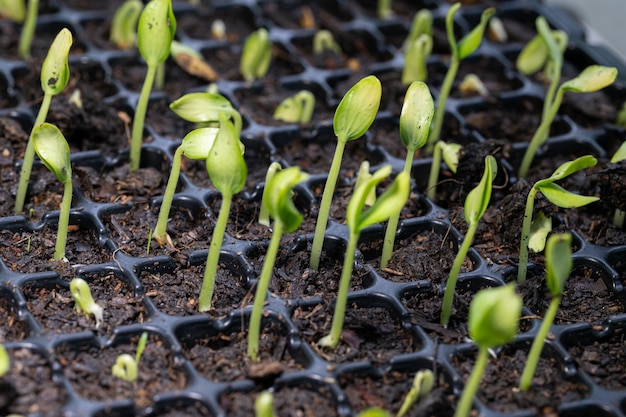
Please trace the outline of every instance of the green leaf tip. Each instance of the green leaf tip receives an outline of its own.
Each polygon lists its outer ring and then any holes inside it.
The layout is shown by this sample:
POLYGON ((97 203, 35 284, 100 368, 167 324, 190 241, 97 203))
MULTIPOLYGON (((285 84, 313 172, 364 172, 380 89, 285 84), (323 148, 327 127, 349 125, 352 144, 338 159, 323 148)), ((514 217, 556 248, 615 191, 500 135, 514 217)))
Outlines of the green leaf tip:
POLYGON ((405 97, 400 116, 400 124, 399 124, 401 140, 411 153, 424 146, 427 142, 434 113, 434 101, 428 86, 424 82, 416 81, 409 85, 405 97))
POLYGON ((587 67, 576 77, 562 84, 561 88, 567 91, 582 93, 594 92, 602 89, 612 84, 617 77, 618 71, 615 67, 610 67, 598 65, 592 65, 587 67))
POLYGON ((68 62, 69 52, 73 42, 72 33, 66 28, 62 28, 56 36, 50 47, 47 55, 42 65, 41 76, 41 87, 45 94, 55 95, 59 93, 64 89, 68 82, 70 77, 69 64, 68 62))
POLYGON ((71 181, 71 172, 70 149, 68 144, 61 131, 54 125, 47 122, 33 128, 32 137, 35 151, 46 167, 55 174, 59 181, 65 184, 66 182, 71 181))
POLYGON ((468 320, 468 331, 471 338, 480 346, 484 348, 493 348, 510 342, 517 333, 522 307, 522 298, 516 293, 514 284, 480 290, 471 301, 468 320))
POLYGON ((170 104, 170 109, 176 113, 180 117, 193 123, 202 123, 219 121, 219 113, 229 113, 235 110, 229 100, 223 96, 219 94, 204 92, 187 93, 170 104))
POLYGON ((308 174, 301 171, 299 167, 294 166, 276 172, 266 185, 267 191, 267 197, 263 200, 265 207, 273 218, 282 222, 285 231, 289 233, 295 231, 300 225, 303 218, 297 209, 292 198, 292 190, 294 186, 304 181, 308 178, 308 174))
POLYGON ((558 233, 550 236, 547 241, 545 254, 546 272, 546 284, 553 297, 560 297, 563 292, 565 283, 571 273, 573 265, 571 243, 572 245, 572 235, 569 233, 558 233))
POLYGON ((363 78, 347 91, 338 106, 335 112, 333 122, 334 133, 340 140, 347 141, 358 139, 369 129, 375 118, 379 108, 382 95, 382 86, 380 80, 375 76, 371 75, 363 78))
POLYGON ((484 214, 490 201, 492 188, 492 183, 497 173, 497 163, 494 157, 490 155, 485 157, 485 165, 483 177, 478 185, 467 194, 464 206, 464 213, 466 220, 469 224, 477 223, 484 214))
POLYGON ((172 7, 171 0, 151 0, 144 8, 139 18, 137 29, 137 44, 141 55, 149 66, 156 66, 164 62, 169 57, 171 45, 176 29, 176 21, 172 7))
POLYGON ((482 12, 479 24, 469 33, 458 42, 458 55, 460 59, 463 59, 472 53, 480 46, 489 20, 495 13, 495 8, 491 7, 486 9, 482 12))

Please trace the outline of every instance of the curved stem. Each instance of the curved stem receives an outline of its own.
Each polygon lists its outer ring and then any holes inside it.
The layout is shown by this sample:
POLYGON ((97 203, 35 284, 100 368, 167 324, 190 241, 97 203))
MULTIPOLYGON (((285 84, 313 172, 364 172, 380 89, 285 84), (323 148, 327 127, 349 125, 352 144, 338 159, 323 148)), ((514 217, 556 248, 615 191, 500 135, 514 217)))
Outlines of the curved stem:
POLYGON ((475 395, 480 385, 481 380, 486 368, 488 357, 488 349, 485 347, 479 347, 477 358, 469 378, 462 393, 455 412, 454 417, 465 417, 469 416, 475 395))
POLYGON ((155 66, 148 66, 146 77, 144 81, 135 112, 133 121, 130 154, 130 171, 135 171, 140 167, 141 151, 144 125, 148 102, 154 81, 157 67, 155 66))
POLYGON ((161 244, 162 244, 167 235, 167 223, 180 172, 183 152, 183 148, 181 144, 176 150, 173 158, 171 170, 161 205, 157 223, 152 236, 161 244))
POLYGON ((276 219, 274 225, 274 229, 270 243, 266 255, 261 274, 256 285, 256 289, 252 312, 250 318, 248 337, 248 345, 247 352, 252 361, 257 362, 258 358, 260 330, 263 306, 265 300, 279 247, 284 227, 280 220, 276 219))
POLYGON ((542 324, 538 332, 533 341, 530 352, 529 352, 520 381, 520 390, 525 391, 531 386, 533 377, 548 333, 556 315, 561 300, 561 296, 553 298, 547 311, 543 319, 542 324))
MULTIPOLYGON (((29 137, 24 156, 24 158, 21 170, 19 184, 14 208, 15 214, 22 212, 24 205, 32 168, 35 153, 31 129, 31 134, 29 137)), ((49 94, 44 94, 43 100, 34 124, 33 128, 40 125, 45 122, 50 106, 51 100, 53 96, 49 94)))
POLYGON ((31 46, 35 31, 38 14, 38 0, 28 0, 28 2, 26 18, 23 25, 18 47, 18 53, 21 58, 25 60, 31 58, 31 46))
POLYGON ((312 245, 310 262, 309 267, 314 270, 318 270, 319 266, 326 228, 327 224, 333 195, 339 172, 346 141, 339 137, 323 193, 316 224, 314 239, 312 245))
POLYGON ((462 244, 456 256, 447 281, 442 307, 441 320, 441 324, 443 327, 447 327, 451 315, 451 311, 454 294, 457 280, 463 263, 471 245, 479 222, 474 223, 470 223, 462 244))
POLYGON ((64 185, 64 192, 59 215, 57 237, 55 246, 54 259, 59 260, 63 259, 65 255, 65 251, 71 206, 73 188, 71 176, 69 172, 68 178, 64 185))
POLYGON ((532 221, 534 205, 534 200, 538 189, 535 184, 530 191, 527 198, 521 234, 520 249, 518 268, 517 281, 518 284, 525 282, 527 273, 528 253, 528 244, 530 237, 530 230, 532 221))
POLYGON ((229 216, 230 208, 232 200, 232 194, 222 194, 222 202, 220 208, 220 212, 213 232, 209 251, 207 255, 207 259, 203 281, 199 298, 198 307, 200 312, 205 312, 210 310, 214 289, 217 270, 221 248, 226 227, 229 216))
POLYGON ((344 259, 343 265, 335 307, 330 333, 318 341, 318 345, 330 347, 334 349, 338 344, 340 339, 344 321, 350 282, 352 274, 355 254, 356 249, 360 233, 351 231, 344 259))
POLYGON ((445 112, 446 103, 458 71, 460 60, 453 54, 451 57, 451 62, 441 87, 437 103, 437 107, 434 116, 433 125, 429 137, 427 145, 427 152, 432 153, 436 143, 440 138, 445 112))

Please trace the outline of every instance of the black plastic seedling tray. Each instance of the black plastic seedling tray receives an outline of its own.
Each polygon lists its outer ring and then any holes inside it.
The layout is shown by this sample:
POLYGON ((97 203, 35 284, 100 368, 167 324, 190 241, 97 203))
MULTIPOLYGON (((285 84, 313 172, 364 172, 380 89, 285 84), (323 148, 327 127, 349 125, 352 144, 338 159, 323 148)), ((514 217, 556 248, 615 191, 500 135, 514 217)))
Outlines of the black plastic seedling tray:
MULTIPOLYGON (((178 300, 177 294, 198 289, 220 200, 201 163, 189 161, 182 169, 174 205, 176 250, 154 247, 146 254, 147 231, 154 226, 174 150, 193 125, 180 121, 166 106, 186 92, 204 90, 208 82, 185 74, 168 61, 165 91, 153 92, 146 129, 141 175, 128 175, 128 149, 122 116, 132 115, 139 91, 130 84, 132 74, 144 70, 137 50, 118 51, 105 39, 112 12, 119 3, 50 0, 43 3, 36 34, 45 47, 33 50, 39 60, 59 28, 70 27, 75 39, 70 59, 74 86, 96 91, 97 99, 114 109, 112 114, 67 134, 76 176, 67 264, 37 261, 36 254, 51 258, 58 212, 54 205, 41 205, 61 190, 41 165, 35 167, 26 215, 11 215, 23 145, 16 144, 14 131, 30 132, 38 106, 37 98, 26 94, 26 83, 38 80, 37 69, 11 55, 11 41, 0 55, 2 133, 0 168, 4 216, 0 218, 0 340, 11 354, 12 370, 1 381, 0 412, 37 416, 207 416, 252 415, 253 398, 263 389, 272 389, 283 416, 353 416, 368 406, 397 407, 417 370, 428 368, 436 373, 435 391, 408 415, 452 415, 476 353, 464 324, 471 295, 482 288, 502 285, 515 279, 516 258, 502 253, 482 234, 471 249, 459 281, 452 328, 443 332, 428 306, 439 305, 450 264, 465 231, 461 196, 472 187, 445 171, 442 196, 432 202, 424 194, 431 158, 418 156, 413 164, 413 189, 398 230, 398 241, 412 248, 416 260, 425 242, 436 242, 435 249, 416 262, 437 262, 442 276, 394 273, 376 268, 384 229, 376 225, 363 232, 349 298, 350 309, 343 349, 337 354, 319 350, 314 341, 321 336, 315 317, 331 311, 348 234, 340 205, 332 210, 324 248, 328 282, 317 282, 290 257, 307 258, 328 163, 318 155, 334 151, 333 112, 346 90, 363 75, 376 74, 383 82, 384 98, 377 119, 365 137, 350 144, 344 157, 338 194, 348 194, 360 161, 367 158, 375 168, 389 162, 398 173, 405 162, 398 131, 398 116, 404 92, 385 87, 399 77, 404 59, 400 47, 415 12, 424 7, 434 12, 436 33, 445 34, 444 19, 450 3, 432 0, 392 2, 397 14, 386 20, 376 18, 374 1, 203 1, 195 7, 184 1, 173 2, 178 22, 177 39, 201 52, 220 74, 217 87, 245 117, 242 135, 250 174, 243 192, 236 197, 221 255, 215 309, 209 314, 197 314, 194 295, 178 300), (244 336, 254 290, 271 234, 256 223, 266 167, 273 161, 301 167, 312 176, 296 188, 296 204, 306 217, 300 230, 285 237, 263 318, 263 367, 246 364, 244 336), (260 26, 268 28, 273 44, 273 63, 267 78, 247 86, 236 73, 244 37, 260 26), (299 27, 303 6, 309 7, 319 25, 334 32, 348 58, 326 67, 309 56, 313 30, 299 27), (303 126, 272 121, 271 114, 281 99, 304 87, 318 98, 313 122, 303 126), (105 324, 96 330, 93 321, 75 313, 68 286, 72 277, 86 278, 105 310, 105 324), (151 335, 138 382, 124 385, 109 374, 112 361, 120 352, 132 353, 143 330, 151 335), (234 33, 226 41, 209 38, 210 22, 219 16, 234 33), (98 131, 109 124, 116 126, 116 136, 99 138, 98 131), (137 218, 142 235, 126 228, 137 218), (171 86, 184 78, 183 91, 171 86), (227 288, 230 298, 219 296, 227 288)), ((489 367, 486 385, 514 379, 499 398, 479 393, 474 406, 480 416, 626 416, 625 304, 626 234, 623 229, 599 236, 566 210, 553 214, 558 226, 574 234, 574 270, 562 308, 570 315, 557 317, 539 365, 551 373, 542 373, 535 392, 526 396, 515 391, 516 377, 489 367), (584 292, 596 302, 577 306, 584 292)), ((477 123, 497 108, 511 120, 539 111, 545 88, 538 79, 517 73, 513 61, 534 30, 535 17, 543 14, 552 26, 568 32, 570 42, 564 60, 570 75, 593 63, 618 67, 619 79, 601 94, 614 116, 625 100, 626 66, 603 48, 586 44, 583 27, 567 14, 531 0, 477 2, 496 6, 498 17, 515 29, 507 43, 485 40, 479 50, 461 64, 461 74, 482 69, 492 91, 488 97, 453 94, 447 105, 444 138, 466 144, 485 144, 496 138, 515 142, 495 149, 499 163, 497 201, 501 204, 517 181, 515 170, 528 143, 505 133, 493 138, 493 131, 507 122, 477 123)), ((605 163, 626 135, 612 120, 593 118, 572 103, 563 106, 538 160, 554 168, 573 156, 592 154, 605 163)), ((541 321, 544 303, 527 298, 517 341, 494 352, 494 362, 523 361, 541 321)), ((439 41, 429 61, 429 84, 436 99, 448 61, 446 44, 439 41)), ((485 4, 463 5, 454 23, 460 35, 475 25, 485 4)), ((543 275, 543 258, 531 257, 530 276, 543 275)), ((19 27, 4 20, 0 29, 7 40, 19 27)), ((596 219, 593 227, 609 229, 608 220, 596 219)), ((538 278, 534 294, 546 296, 538 278)), ((80 117, 69 115, 64 121, 71 126, 80 117)))

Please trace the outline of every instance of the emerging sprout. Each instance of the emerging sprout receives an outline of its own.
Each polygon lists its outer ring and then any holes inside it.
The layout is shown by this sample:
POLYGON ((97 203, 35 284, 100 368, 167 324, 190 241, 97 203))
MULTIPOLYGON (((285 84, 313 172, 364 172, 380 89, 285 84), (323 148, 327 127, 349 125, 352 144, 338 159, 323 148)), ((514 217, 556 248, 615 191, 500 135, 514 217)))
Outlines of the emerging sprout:
POLYGON ((433 18, 432 13, 429 9, 421 9, 416 13, 414 17, 410 28, 409 33, 403 44, 402 48, 405 52, 411 43, 418 39, 422 35, 427 35, 432 37, 433 18))
POLYGON ((274 417, 275 415, 273 407, 273 396, 271 392, 265 390, 259 394, 256 398, 254 403, 255 417, 274 417))
POLYGON ((9 371, 10 367, 10 358, 6 349, 2 343, 0 343, 0 378, 2 377, 9 371))
POLYGON ((109 41, 119 49, 129 49, 135 46, 136 42, 137 32, 136 34, 137 23, 140 14, 143 8, 143 4, 141 0, 127 0, 119 6, 114 15, 112 20, 110 32, 109 41))
MULTIPOLYGON (((434 104, 432 96, 427 85, 420 81, 415 81, 408 87, 403 104, 400 117, 400 137, 407 150, 403 171, 410 176, 414 156, 415 152, 426 144, 428 137, 434 111, 434 104)), ((380 264, 381 269, 386 267, 392 255, 400 213, 398 211, 397 215, 390 216, 386 230, 380 264)))
POLYGON ((488 34, 490 39, 496 42, 503 43, 508 42, 508 35, 506 31, 505 27, 501 19, 500 20, 497 16, 493 16, 490 20, 488 26, 488 34))
POLYGON ((471 94, 475 93, 484 97, 488 96, 489 92, 484 84, 480 78, 475 74, 469 72, 464 78, 460 84, 459 89, 462 93, 467 94, 471 94))
POLYGON ((244 187, 247 176, 247 170, 238 133, 225 114, 221 113, 219 117, 220 127, 206 160, 207 170, 213 184, 221 193, 222 201, 217 221, 212 235, 211 244, 207 257, 207 261, 198 305, 200 313, 210 310, 221 247, 228 219, 233 196, 244 187))
POLYGON ((232 120, 238 137, 242 128, 242 118, 240 114, 224 96, 216 93, 202 92, 192 93, 187 94, 170 104, 170 109, 175 112, 178 116, 193 123, 202 123, 215 122, 219 121, 219 115, 223 113, 232 120))
POLYGON ((462 244, 456 256, 447 281, 442 307, 441 320, 441 325, 447 327, 451 313, 452 303, 457 280, 464 260, 471 245, 480 220, 484 214, 490 201, 492 189, 492 183, 497 173, 497 163, 493 156, 489 155, 485 157, 485 167, 483 176, 479 184, 469 192, 466 198, 464 206, 464 215, 468 224, 468 228, 462 244))
MULTIPOLYGON (((68 60, 69 52, 73 41, 71 32, 65 28, 58 33, 50 47, 47 55, 42 65, 41 80, 41 84, 44 95, 43 100, 35 121, 34 127, 38 126, 45 122, 50 105, 52 97, 62 91, 68 83, 70 77, 68 60)), ((28 141, 21 170, 19 184, 15 204, 15 214, 22 212, 24 204, 33 163, 35 152, 32 141, 32 132, 28 141)))
POLYGON ((147 72, 137 104, 133 121, 130 154, 130 171, 138 170, 140 165, 142 138, 146 112, 149 98, 155 79, 158 67, 165 62, 170 53, 171 45, 176 28, 176 20, 172 10, 171 0, 151 0, 144 8, 139 18, 137 30, 137 42, 139 51, 147 66, 147 72))
POLYGON ((174 153, 171 170, 161 205, 158 220, 152 236, 160 245, 169 244, 172 248, 174 245, 167 233, 167 223, 180 172, 183 155, 191 159, 198 160, 206 160, 212 147, 219 130, 218 128, 208 127, 194 130, 185 136, 181 144, 174 153))
POLYGON ((339 342, 343 325, 351 276, 353 268, 355 252, 361 232, 364 228, 386 220, 400 211, 407 201, 410 189, 410 175, 405 172, 399 173, 391 185, 376 201, 372 206, 363 211, 367 197, 374 188, 391 174, 391 165, 385 165, 373 173, 371 177, 356 188, 346 210, 346 220, 349 231, 349 238, 345 254, 334 313, 330 333, 318 341, 318 345, 335 349, 339 342))
POLYGON ((187 73, 209 82, 217 81, 218 75, 208 62, 204 59, 202 55, 192 48, 175 40, 173 40, 171 44, 171 55, 177 65, 181 67, 187 73))
POLYGON ((266 185, 268 198, 262 201, 274 221, 272 237, 266 255, 262 270, 257 283, 252 312, 250 317, 247 352, 252 361, 258 361, 260 331, 262 311, 279 247, 281 238, 284 232, 290 233, 296 230, 302 222, 302 216, 294 205, 292 198, 294 186, 308 178, 307 174, 300 171, 299 167, 295 166, 277 172, 266 185))
POLYGON ((57 240, 55 246, 54 259, 59 260, 64 259, 72 196, 72 174, 70 156, 70 149, 63 135, 57 127, 48 123, 43 123, 33 129, 32 138, 35 151, 44 164, 57 178, 64 186, 64 190, 59 217, 58 224, 57 240))
POLYGON ((19 24, 23 23, 26 17, 26 9, 25 0, 0 0, 0 18, 6 18, 19 24))
POLYGON ((315 34, 313 38, 313 54, 318 55, 325 53, 326 51, 330 51, 339 55, 342 51, 340 46, 335 40, 332 33, 328 30, 320 29, 315 34))
POLYGON ((593 156, 587 155, 572 161, 567 162, 558 167, 550 177, 536 182, 531 188, 527 198, 522 228, 521 237, 517 282, 521 284, 526 280, 528 257, 528 248, 531 225, 533 217, 534 200, 537 192, 541 192, 549 201, 559 207, 564 208, 582 207, 598 200, 598 197, 586 196, 575 194, 564 189, 554 182, 565 178, 579 171, 596 165, 597 161, 593 156))
POLYGON ((103 323, 103 309, 94 301, 87 282, 81 278, 75 278, 70 281, 70 291, 75 303, 75 309, 79 314, 81 313, 88 317, 89 315, 93 315, 96 321, 96 329, 103 323))
POLYGON ((427 9, 421 9, 414 17, 409 33, 402 47, 405 54, 405 60, 402 75, 402 83, 407 85, 415 81, 426 81, 428 75, 427 68, 427 61, 432 51, 433 42, 432 37, 432 29, 433 21, 432 12, 427 9))
POLYGON ((437 185, 442 158, 450 170, 455 174, 457 170, 459 161, 459 154, 462 148, 461 144, 447 143, 439 139, 435 145, 433 152, 433 156, 429 176, 429 181, 427 187, 427 197, 434 201, 436 195, 437 185))
POLYGON ((211 35, 213 39, 220 40, 226 40, 226 26, 223 20, 219 19, 215 19, 211 25, 211 35))
POLYGON ((461 61, 475 51, 481 43, 486 26, 490 18, 495 12, 495 8, 487 8, 482 12, 480 22, 470 33, 457 42, 454 36, 454 16, 461 6, 461 3, 456 3, 450 7, 446 17, 446 28, 448 40, 450 45, 451 55, 450 65, 447 72, 440 90, 433 125, 428 142, 428 151, 432 152, 436 142, 439 140, 443 123, 445 112, 446 102, 449 95, 461 61))
POLYGON ((342 158, 346 143, 359 138, 368 130, 374 120, 379 108, 382 94, 382 87, 379 79, 371 75, 360 80, 344 95, 335 112, 333 124, 334 131, 337 138, 337 146, 333 158, 323 193, 317 220, 314 239, 312 245, 310 264, 310 268, 314 270, 318 269, 332 198, 339 173, 342 158))
POLYGON ((315 104, 315 96, 309 90, 300 90, 299 92, 285 99, 279 104, 274 113, 273 118, 276 120, 280 120, 289 123, 296 123, 305 124, 310 122, 312 117, 315 104))
POLYGON ((250 34, 246 40, 243 47, 240 63, 240 72, 245 81, 249 83, 262 78, 266 75, 269 69, 271 61, 271 43, 267 29, 261 28, 250 34))
POLYGON ((416 373, 411 388, 404 401, 400 409, 396 415, 396 417, 403 417, 413 405, 427 396, 432 390, 434 383, 434 375, 432 371, 428 369, 422 370, 416 373))
POLYGON ((547 286, 553 298, 547 311, 544 317, 540 328, 532 344, 520 381, 520 390, 525 391, 531 386, 534 373, 539 360, 544 343, 557 312, 563 293, 565 282, 568 278, 571 272, 573 263, 571 255, 571 247, 572 237, 570 233, 554 234, 548 239, 545 256, 546 270, 546 278, 547 286))
POLYGON ((512 284, 500 287, 484 289, 476 293, 470 304, 468 322, 468 332, 478 347, 478 355, 470 376, 466 383, 455 413, 455 417, 468 417, 471 410, 473 399, 478 389, 487 364, 490 349, 510 342, 516 336, 522 307, 522 299, 515 291, 515 287, 512 284))
POLYGON ((139 361, 147 343, 148 336, 148 332, 143 332, 140 337, 138 344, 136 353, 134 357, 128 354, 120 354, 116 359, 115 363, 112 367, 111 371, 113 375, 126 381, 133 382, 138 378, 138 367, 139 361))

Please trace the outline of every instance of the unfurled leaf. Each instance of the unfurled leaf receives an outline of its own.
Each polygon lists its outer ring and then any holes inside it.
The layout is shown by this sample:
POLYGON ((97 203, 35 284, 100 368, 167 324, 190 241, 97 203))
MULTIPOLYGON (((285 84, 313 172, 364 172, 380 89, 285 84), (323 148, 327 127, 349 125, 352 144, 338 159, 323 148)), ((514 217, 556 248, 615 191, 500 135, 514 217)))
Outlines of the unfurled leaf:
POLYGON ((495 8, 487 8, 482 12, 480 22, 475 28, 458 42, 458 55, 460 59, 463 59, 471 54, 479 47, 484 35, 484 32, 488 22, 491 17, 495 12, 495 8))
POLYGON ((434 102, 428 86, 423 82, 419 81, 415 81, 408 87, 403 104, 400 116, 399 128, 401 140, 407 148, 410 153, 423 147, 427 141, 434 112, 434 102))
POLYGON ((552 219, 544 215, 543 212, 539 212, 537 216, 533 220, 531 226, 528 247, 536 253, 538 253, 544 250, 546 243, 546 239, 548 235, 552 230, 552 219))
POLYGON ((546 284, 553 297, 560 297, 563 292, 565 283, 571 273, 573 265, 571 245, 573 236, 569 233, 552 234, 548 239, 545 253, 546 275, 546 284))
POLYGON ((346 141, 357 139, 363 135, 369 128, 374 120, 379 108, 382 94, 382 87, 378 78, 372 75, 362 79, 346 92, 336 110, 334 115, 333 126, 335 135, 341 140, 346 141))
POLYGON ((604 88, 610 85, 615 81, 618 72, 616 68, 598 65, 591 65, 586 68, 576 77, 562 84, 560 88, 569 91, 583 93, 595 92, 604 88))
POLYGON ((36 126, 33 130, 32 135, 33 145, 37 154, 47 168, 54 173, 60 182, 65 183, 71 180, 71 172, 70 149, 68 144, 62 133, 56 126, 49 123, 43 123, 42 125, 36 126))
POLYGON ((511 341, 517 333, 522 307, 522 298, 516 293, 514 284, 480 290, 475 295, 470 304, 468 320, 468 331, 470 336, 480 347, 491 348, 503 345, 511 341))
POLYGON ((624 141, 612 157, 610 161, 612 163, 616 163, 626 159, 626 141, 624 141))
POLYGON ((238 134, 232 123, 228 120, 224 114, 220 114, 220 127, 210 151, 206 160, 206 167, 213 184, 221 193, 233 195, 239 192, 245 184, 247 173, 247 168, 245 160, 241 150, 241 143, 239 139, 238 134))
POLYGON ((488 154, 485 158, 485 165, 483 177, 478 185, 467 194, 464 206, 464 212, 465 218, 468 224, 473 224, 478 222, 482 217, 487 208, 490 201, 492 188, 492 183, 497 173, 497 163, 494 157, 488 154))
POLYGON ((42 65, 41 74, 41 86, 45 94, 55 95, 59 93, 64 89, 68 82, 70 77, 69 66, 68 62, 69 52, 73 42, 73 38, 71 33, 67 28, 63 28, 57 35, 50 47, 47 55, 42 65))
POLYGON ((137 30, 137 41, 140 54, 149 66, 156 66, 164 62, 170 54, 171 43, 174 38, 176 27, 176 20, 172 9, 171 0, 151 0, 144 8, 139 18, 137 30))
POLYGON ((551 183, 539 184, 536 185, 543 195, 551 202, 561 208, 568 208, 581 207, 599 200, 599 197, 585 196, 576 194, 566 190, 557 184, 550 182, 551 183))
POLYGON ((551 182, 563 179, 572 174, 579 171, 596 165, 597 163, 597 159, 590 155, 586 155, 576 159, 572 161, 565 162, 554 171, 552 175, 548 178, 551 182))

